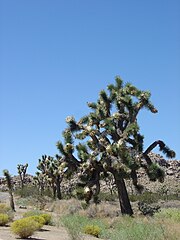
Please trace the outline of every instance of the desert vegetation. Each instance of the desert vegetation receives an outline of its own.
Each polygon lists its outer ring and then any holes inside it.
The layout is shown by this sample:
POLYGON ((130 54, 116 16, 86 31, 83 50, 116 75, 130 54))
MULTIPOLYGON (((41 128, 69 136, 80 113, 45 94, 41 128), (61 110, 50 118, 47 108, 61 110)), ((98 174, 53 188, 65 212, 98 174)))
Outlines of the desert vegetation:
POLYGON ((159 181, 161 185, 165 178, 165 171, 159 164, 151 159, 151 152, 157 145, 161 152, 169 158, 175 157, 175 152, 168 147, 162 140, 155 140, 147 149, 143 147, 144 139, 138 124, 138 114, 144 108, 153 113, 158 112, 150 100, 151 93, 138 89, 130 83, 124 84, 120 77, 116 77, 115 84, 108 85, 107 90, 100 91, 97 102, 87 103, 91 110, 89 114, 77 121, 73 116, 66 117, 67 127, 63 132, 63 141, 57 141, 58 154, 54 156, 43 155, 38 161, 37 171, 31 181, 27 181, 27 174, 28 164, 18 164, 17 169, 19 177, 19 187, 15 186, 9 171, 4 169, 4 175, 10 198, 10 204, 0 204, 0 226, 9 224, 12 232, 21 238, 27 238, 32 236, 46 225, 66 228, 70 239, 85 239, 89 235, 98 238, 115 240, 126 239, 179 239, 180 212, 178 208, 174 209, 173 200, 178 201, 179 192, 167 194, 168 190, 164 185, 156 193, 145 190, 144 186, 139 182, 144 175, 151 182, 159 181), (172 200, 171 208, 165 208, 162 203, 172 200), (15 212, 15 205, 17 211, 24 210, 18 214, 18 219, 13 219, 15 212), (143 176, 138 173, 143 170, 143 176), (101 188, 104 183, 105 188, 101 188))

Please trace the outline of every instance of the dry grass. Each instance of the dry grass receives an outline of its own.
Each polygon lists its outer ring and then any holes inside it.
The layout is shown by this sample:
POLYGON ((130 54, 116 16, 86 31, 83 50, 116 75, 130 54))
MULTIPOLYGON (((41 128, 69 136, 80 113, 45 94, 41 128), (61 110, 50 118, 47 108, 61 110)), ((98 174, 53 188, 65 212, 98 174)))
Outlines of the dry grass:
POLYGON ((97 205, 93 204, 88 207, 85 211, 86 212, 86 216, 93 218, 111 218, 115 217, 119 215, 119 210, 117 205, 115 204, 111 205, 113 204, 102 202, 101 204, 97 205))
POLYGON ((65 215, 78 213, 81 210, 83 210, 83 208, 80 201, 76 199, 72 198, 73 199, 65 200, 59 200, 52 203, 48 203, 45 207, 45 209, 46 211, 53 212, 59 215, 65 215))
POLYGON ((92 218, 97 217, 97 218, 112 217, 117 217, 115 216, 119 215, 119 208, 118 203, 114 203, 112 204, 105 202, 103 202, 97 205, 95 204, 90 204, 89 206, 85 207, 84 206, 84 202, 76 199, 70 199, 68 200, 64 200, 56 201, 50 204, 50 203, 47 204, 45 208, 45 210, 50 211, 48 212, 53 212, 59 215, 78 214, 87 216, 92 218))
POLYGON ((162 219, 158 221, 161 225, 162 227, 163 225, 165 230, 164 233, 164 239, 168 239, 170 240, 170 239, 174 240, 178 239, 176 240, 180 239, 180 223, 176 223, 167 219, 162 220, 162 219))

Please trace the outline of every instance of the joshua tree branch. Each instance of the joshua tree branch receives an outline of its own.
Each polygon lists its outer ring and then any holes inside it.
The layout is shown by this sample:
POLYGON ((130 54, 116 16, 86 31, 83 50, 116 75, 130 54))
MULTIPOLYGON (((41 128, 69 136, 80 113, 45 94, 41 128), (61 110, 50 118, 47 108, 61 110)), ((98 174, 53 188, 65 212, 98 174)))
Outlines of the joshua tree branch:
POLYGON ((146 155, 150 153, 158 144, 161 150, 162 149, 165 147, 165 143, 163 141, 159 140, 158 140, 154 142, 146 149, 146 151, 142 154, 146 155))

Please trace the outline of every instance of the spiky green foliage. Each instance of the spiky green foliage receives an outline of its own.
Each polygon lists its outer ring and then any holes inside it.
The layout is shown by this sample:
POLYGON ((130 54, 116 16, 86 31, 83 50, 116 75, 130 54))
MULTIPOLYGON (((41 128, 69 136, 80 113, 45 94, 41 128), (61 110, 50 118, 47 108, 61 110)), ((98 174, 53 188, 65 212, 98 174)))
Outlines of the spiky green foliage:
POLYGON ((63 136, 66 144, 73 144, 73 139, 72 134, 70 130, 71 129, 65 129, 63 132, 63 136))
POLYGON ((90 107, 90 108, 95 109, 97 108, 97 104, 93 102, 90 102, 86 104, 90 107))
POLYGON ((157 165, 159 164, 153 163, 149 166, 148 165, 147 172, 148 176, 151 181, 156 181, 157 179, 161 182, 165 181, 164 180, 165 174, 162 168, 159 167, 161 166, 157 165))
POLYGON ((63 143, 60 141, 58 141, 56 145, 58 149, 62 155, 66 155, 66 154, 63 143))
POLYGON ((73 116, 68 116, 66 119, 66 121, 69 127, 72 132, 80 130, 79 129, 79 127, 75 120, 73 116))
POLYGON ((8 170, 6 169, 4 170, 3 171, 3 175, 5 176, 7 184, 9 190, 12 190, 12 183, 11 176, 8 170))

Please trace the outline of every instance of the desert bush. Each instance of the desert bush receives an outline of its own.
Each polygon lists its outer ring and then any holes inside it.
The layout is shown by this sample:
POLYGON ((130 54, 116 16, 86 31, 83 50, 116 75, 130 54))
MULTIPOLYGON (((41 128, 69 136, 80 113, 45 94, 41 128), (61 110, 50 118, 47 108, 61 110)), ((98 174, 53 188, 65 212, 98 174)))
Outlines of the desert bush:
POLYGON ((99 200, 102 201, 116 201, 118 197, 116 193, 109 194, 111 193, 107 192, 100 192, 99 195, 99 200))
POLYGON ((27 218, 35 220, 39 225, 39 229, 41 229, 43 225, 45 225, 48 220, 48 216, 45 215, 47 214, 43 214, 38 210, 33 210, 31 211, 25 212, 23 215, 24 218, 27 218))
POLYGON ((160 206, 158 205, 152 206, 143 202, 138 202, 138 206, 140 211, 141 211, 143 215, 147 215, 152 216, 157 212, 160 210, 160 206))
POLYGON ((85 198, 84 189, 83 187, 77 187, 73 192, 72 194, 79 200, 83 200, 85 198))
POLYGON ((81 202, 82 209, 85 210, 89 207, 89 204, 85 202, 81 202))
POLYGON ((11 225, 11 231, 15 234, 19 236, 21 238, 27 238, 33 235, 34 232, 39 229, 39 225, 38 222, 29 217, 27 218, 25 218, 14 221, 11 225))
MULTIPOLYGON (((53 203, 53 211, 57 213, 58 214, 62 214, 66 215, 71 214, 76 214, 81 210, 84 208, 81 206, 81 202, 76 199, 72 198, 73 199, 65 200, 57 201, 53 203)), ((52 203, 51 206, 47 207, 47 208, 51 209, 52 203)))
POLYGON ((108 203, 103 203, 102 201, 102 203, 98 205, 94 204, 90 205, 86 210, 85 212, 87 216, 87 217, 92 218, 96 218, 115 217, 119 215, 119 210, 117 210, 118 208, 116 204, 113 205, 108 203))
POLYGON ((26 212, 23 214, 23 218, 24 217, 37 216, 42 214, 42 212, 38 210, 32 210, 30 211, 26 212))
POLYGON ((157 203, 161 197, 158 193, 154 193, 146 191, 147 192, 145 192, 141 194, 133 194, 129 196, 130 200, 130 201, 134 202, 137 201, 144 202, 148 204, 155 203, 157 203))
POLYGON ((30 185, 25 185, 22 189, 20 188, 16 188, 14 192, 15 194, 24 198, 25 198, 30 196, 37 197, 38 193, 38 188, 36 186, 30 185))
POLYGON ((5 204, 4 203, 0 203, 0 213, 6 213, 11 210, 11 208, 5 204))
POLYGON ((169 194, 165 196, 164 195, 162 200, 168 200, 166 201, 175 200, 179 200, 179 194, 177 193, 173 193, 175 194, 169 194))
MULTIPOLYGON (((23 217, 41 217, 40 223, 41 222, 44 224, 42 225, 47 225, 51 223, 52 217, 50 214, 46 213, 42 213, 41 211, 37 210, 30 210, 32 211, 25 212, 23 215, 23 217), (43 217, 44 221, 41 221, 43 217)), ((34 218, 37 219, 38 221, 38 218, 34 218)))
POLYGON ((84 233, 87 234, 94 236, 98 238, 101 232, 101 230, 99 226, 95 225, 86 225, 84 228, 84 233))
POLYGON ((39 209, 41 210, 44 209, 44 208, 47 203, 47 202, 52 201, 52 196, 48 196, 48 194, 45 194, 42 196, 38 193, 36 188, 34 188, 31 186, 24 186, 24 188, 23 189, 19 189, 15 191, 15 194, 19 196, 23 195, 22 196, 22 197, 17 200, 16 203, 17 205, 21 205, 25 206, 29 205, 34 206, 39 209), (34 191, 33 193, 33 189, 35 189, 34 191), (23 193, 20 192, 23 191, 23 193))
POLYGON ((14 213, 11 209, 10 207, 3 203, 0 203, 0 214, 7 214, 8 216, 9 221, 12 221, 14 217, 14 213))
POLYGON ((147 192, 144 192, 140 194, 130 194, 129 197, 131 202, 140 201, 147 203, 147 204, 156 203, 160 200, 168 201, 171 200, 179 200, 179 195, 177 194, 170 194, 166 195, 159 192, 161 191, 155 193, 146 191, 147 192))
POLYGON ((47 225, 51 224, 52 216, 50 214, 44 213, 40 215, 40 216, 44 218, 45 222, 44 224, 47 225))
POLYGON ((91 204, 93 205, 88 205, 90 206, 86 209, 86 213, 87 217, 92 218, 98 217, 97 216, 98 212, 98 208, 96 204, 91 204))
POLYGON ((40 229, 44 226, 42 225, 45 225, 45 220, 41 215, 37 216, 38 215, 34 216, 27 217, 27 219, 36 221, 38 224, 38 229, 40 229))
POLYGON ((0 226, 4 226, 9 222, 9 218, 7 214, 1 213, 0 214, 0 226))

